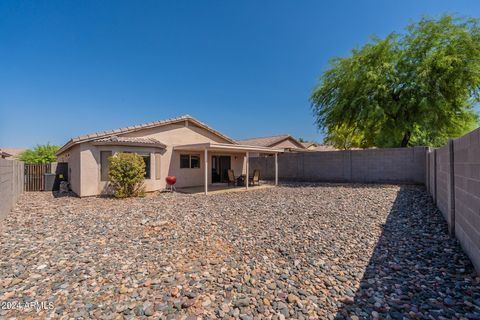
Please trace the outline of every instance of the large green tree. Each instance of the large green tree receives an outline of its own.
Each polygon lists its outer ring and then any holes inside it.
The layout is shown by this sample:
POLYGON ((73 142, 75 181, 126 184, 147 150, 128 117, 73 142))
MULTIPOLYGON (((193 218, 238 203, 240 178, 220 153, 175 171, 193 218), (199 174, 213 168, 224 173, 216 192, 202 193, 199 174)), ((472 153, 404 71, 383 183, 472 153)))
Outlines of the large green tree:
POLYGON ((473 106, 480 101, 480 32, 478 19, 467 19, 446 15, 438 19, 424 18, 417 23, 408 26, 403 34, 392 33, 383 39, 376 38, 360 48, 353 50, 351 56, 332 59, 329 67, 323 74, 311 97, 312 106, 317 124, 325 133, 325 140, 340 148, 363 147, 403 147, 417 145, 439 146, 445 143, 449 137, 458 137, 478 126, 478 116, 473 106))
POLYGON ((59 149, 59 147, 48 143, 47 144, 35 146, 33 149, 28 149, 23 152, 19 155, 19 159, 24 162, 28 164, 43 164, 55 162, 57 158, 55 154, 59 149))

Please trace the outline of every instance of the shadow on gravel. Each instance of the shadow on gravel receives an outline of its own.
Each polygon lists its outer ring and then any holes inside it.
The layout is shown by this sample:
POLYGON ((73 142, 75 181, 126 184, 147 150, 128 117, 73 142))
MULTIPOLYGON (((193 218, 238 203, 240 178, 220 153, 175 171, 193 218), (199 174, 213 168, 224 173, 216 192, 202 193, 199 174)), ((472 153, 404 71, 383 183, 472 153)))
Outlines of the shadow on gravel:
POLYGON ((384 226, 382 233, 367 266, 359 288, 352 299, 346 299, 334 319, 480 319, 480 285, 474 275, 474 270, 468 258, 462 251, 457 241, 448 236, 446 224, 440 212, 437 210, 422 186, 403 186, 400 190, 384 226))
POLYGON ((398 184, 387 183, 389 182, 381 183, 354 182, 334 182, 336 181, 328 182, 307 182, 297 181, 299 182, 293 181, 283 181, 278 185, 285 188, 312 188, 339 187, 343 187, 353 189, 361 189, 367 187, 371 189, 383 189, 387 186, 392 185, 390 186, 395 186, 398 184))
POLYGON ((54 198, 74 197, 78 198, 78 197, 74 192, 70 191, 68 192, 52 191, 52 194, 54 198))

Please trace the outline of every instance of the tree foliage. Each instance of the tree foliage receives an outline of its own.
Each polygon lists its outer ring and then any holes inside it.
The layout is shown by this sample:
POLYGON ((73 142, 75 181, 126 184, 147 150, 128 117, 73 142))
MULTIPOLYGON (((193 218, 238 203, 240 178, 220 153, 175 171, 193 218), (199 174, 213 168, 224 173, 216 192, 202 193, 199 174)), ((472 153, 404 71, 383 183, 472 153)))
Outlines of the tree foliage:
POLYGON ((332 59, 328 69, 323 74, 311 97, 312 106, 317 124, 326 134, 325 141, 340 148, 363 147, 403 147, 417 145, 439 146, 445 143, 449 137, 458 137, 478 126, 478 116, 473 106, 480 101, 480 36, 479 21, 475 19, 466 19, 445 15, 438 19, 424 18, 417 23, 408 26, 403 34, 392 33, 383 39, 376 38, 359 49, 354 49, 349 57, 332 59))
POLYGON ((115 197, 122 198, 136 196, 143 196, 145 191, 144 185, 145 167, 145 163, 143 159, 140 155, 133 153, 118 153, 109 158, 109 172, 110 182, 113 189, 115 197))
POLYGON ((24 162, 28 164, 45 164, 54 162, 58 159, 55 154, 59 149, 58 146, 47 143, 47 144, 35 146, 33 149, 28 149, 23 152, 19 155, 19 159, 24 162))

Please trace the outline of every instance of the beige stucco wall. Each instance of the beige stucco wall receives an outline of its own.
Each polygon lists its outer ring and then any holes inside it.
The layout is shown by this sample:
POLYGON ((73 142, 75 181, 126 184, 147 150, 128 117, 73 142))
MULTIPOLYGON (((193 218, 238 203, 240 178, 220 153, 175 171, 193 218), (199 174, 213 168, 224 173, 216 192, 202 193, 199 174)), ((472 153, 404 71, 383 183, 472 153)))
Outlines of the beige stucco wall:
MULTIPOLYGON (((171 156, 168 168, 168 174, 163 176, 172 175, 177 177, 177 182, 176 186, 178 187, 199 186, 204 185, 204 172, 205 168, 204 157, 204 152, 174 151, 171 156), (193 154, 200 155, 200 168, 180 168, 180 154, 193 154)), ((245 153, 208 152, 208 161, 210 162, 208 165, 208 180, 210 184, 212 180, 212 173, 211 166, 212 156, 231 156, 231 168, 237 176, 245 172, 244 165, 245 153)))
MULTIPOLYGON (((145 147, 119 146, 97 146, 90 143, 83 143, 81 146, 81 193, 76 193, 81 196, 89 196, 109 193, 108 186, 108 181, 101 181, 100 151, 112 151, 112 154, 123 152, 146 153, 150 154, 150 166, 151 170, 150 179, 145 180, 146 192, 158 190, 165 184, 156 179, 157 175, 155 171, 155 157, 165 151, 157 148, 145 147)), ((164 165, 162 161, 161 163, 162 167, 164 165)))
MULTIPOLYGON (((204 174, 205 170, 204 153, 197 151, 173 151, 175 145, 181 145, 211 142, 222 143, 229 143, 229 142, 205 129, 195 126, 190 123, 182 122, 161 127, 146 129, 122 135, 126 137, 143 137, 154 138, 166 145, 166 149, 145 147, 94 145, 88 142, 76 146, 60 155, 59 161, 66 159, 72 172, 71 183, 73 191, 82 197, 97 195, 109 192, 107 188, 108 183, 100 179, 100 151, 125 152, 150 153, 151 159, 151 179, 145 179, 146 192, 161 190, 166 187, 165 177, 169 175, 175 175, 177 179, 176 187, 199 186, 204 184, 204 174), (200 154, 200 168, 192 168, 180 169, 180 154, 200 154), (161 173, 155 172, 155 160, 156 156, 160 156, 161 173), (63 156, 68 153, 68 157, 63 156), (160 174, 160 179, 156 178, 160 174)), ((231 155, 231 166, 237 176, 245 172, 245 153, 239 153, 209 152, 208 182, 211 183, 211 156, 216 155, 231 155)))
POLYGON ((225 140, 209 131, 196 126, 189 122, 183 121, 184 122, 154 128, 141 130, 121 135, 119 136, 130 137, 135 137, 154 138, 169 146, 189 144, 206 142, 229 143, 227 140, 225 140))
MULTIPOLYGON (((138 131, 123 135, 127 137, 138 137, 153 138, 158 140, 167 146, 161 160, 161 166, 162 170, 160 184, 155 186, 155 190, 161 189, 166 186, 165 177, 169 175, 175 175, 177 178, 177 187, 194 186, 203 184, 204 171, 203 158, 203 154, 201 154, 201 160, 200 168, 190 169, 179 169, 179 162, 180 153, 172 151, 174 146, 179 145, 202 143, 210 142, 225 143, 229 142, 205 129, 193 125, 186 120, 181 123, 175 124, 149 129, 138 131)), ((200 154, 199 152, 190 152, 193 154, 200 154)))

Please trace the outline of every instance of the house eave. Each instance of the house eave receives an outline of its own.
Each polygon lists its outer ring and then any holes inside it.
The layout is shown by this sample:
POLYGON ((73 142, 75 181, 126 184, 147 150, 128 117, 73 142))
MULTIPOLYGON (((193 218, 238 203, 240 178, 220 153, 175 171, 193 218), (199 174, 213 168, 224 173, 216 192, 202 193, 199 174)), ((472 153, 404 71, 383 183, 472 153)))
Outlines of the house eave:
POLYGON ((271 153, 284 153, 283 149, 278 148, 264 147, 245 145, 236 144, 234 145, 230 144, 212 143, 201 143, 197 144, 193 144, 179 145, 173 147, 173 150, 180 151, 201 151, 205 150, 212 151, 217 151, 244 152, 248 152, 271 153))
POLYGON ((154 148, 165 149, 166 145, 158 143, 151 143, 131 142, 124 142, 104 141, 94 141, 93 140, 92 145, 99 146, 125 146, 146 147, 150 147, 154 148))
POLYGON ((70 139, 67 143, 60 148, 55 154, 57 157, 61 155, 61 154, 65 152, 69 149, 75 144, 73 140, 74 139, 70 139))

